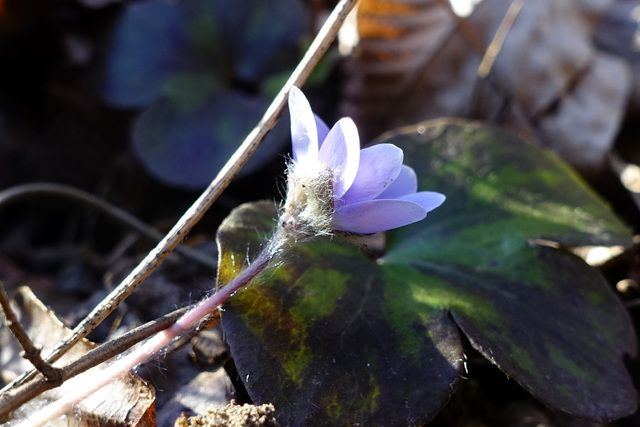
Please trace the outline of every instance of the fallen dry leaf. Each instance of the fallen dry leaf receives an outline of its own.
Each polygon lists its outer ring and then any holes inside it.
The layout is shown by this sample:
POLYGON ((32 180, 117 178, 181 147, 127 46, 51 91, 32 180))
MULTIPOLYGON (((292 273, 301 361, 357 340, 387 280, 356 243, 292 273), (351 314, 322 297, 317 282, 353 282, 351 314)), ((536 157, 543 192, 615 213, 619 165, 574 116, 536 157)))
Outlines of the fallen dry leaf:
POLYGON ((356 117, 366 141, 391 129, 438 117, 459 117, 498 122, 505 125, 518 128, 532 131, 538 140, 584 171, 597 170, 604 164, 604 158, 612 146, 625 112, 626 102, 631 89, 628 67, 623 61, 598 51, 592 42, 591 35, 598 20, 609 6, 610 0, 542 0, 523 3, 485 80, 478 77, 478 67, 485 49, 491 43, 512 1, 508 0, 484 0, 469 18, 456 22, 439 0, 406 1, 402 0, 362 0, 358 14, 361 40, 350 66, 343 113, 356 117))
POLYGON ((640 115, 640 1, 619 1, 614 3, 606 11, 595 30, 594 35, 595 44, 601 49, 622 59, 631 68, 632 90, 628 105, 628 115, 640 115))
POLYGON ((168 427, 173 425, 173 421, 182 413, 202 414, 212 407, 227 405, 230 401, 230 391, 232 388, 228 375, 224 369, 220 368, 213 372, 205 371, 200 373, 188 383, 178 388, 171 399, 166 403, 158 413, 158 426, 164 426, 168 427))
POLYGON ((592 63, 583 76, 575 85, 570 93, 566 94, 556 108, 545 115, 538 125, 542 143, 572 163, 587 174, 591 168, 601 169, 612 146, 624 115, 626 102, 630 89, 630 80, 629 69, 618 59, 602 53, 595 56, 592 63))
MULTIPOLYGON (((128 375, 110 384, 86 399, 64 418, 49 423, 48 426, 76 426, 101 425, 122 425, 142 427, 155 425, 155 390, 135 375, 128 375)), ((14 299, 14 308, 23 326, 37 347, 50 348, 66 335, 69 331, 51 310, 47 309, 27 287, 17 289, 14 299)), ((3 381, 8 382, 32 366, 20 356, 21 349, 3 322, 0 326, 0 371, 3 381)), ((35 412, 45 404, 63 395, 69 383, 46 392, 14 411, 13 416, 14 420, 20 420, 35 412)), ((83 340, 75 346, 57 362, 55 366, 61 366, 65 363, 75 359, 96 346, 89 341, 83 340)))

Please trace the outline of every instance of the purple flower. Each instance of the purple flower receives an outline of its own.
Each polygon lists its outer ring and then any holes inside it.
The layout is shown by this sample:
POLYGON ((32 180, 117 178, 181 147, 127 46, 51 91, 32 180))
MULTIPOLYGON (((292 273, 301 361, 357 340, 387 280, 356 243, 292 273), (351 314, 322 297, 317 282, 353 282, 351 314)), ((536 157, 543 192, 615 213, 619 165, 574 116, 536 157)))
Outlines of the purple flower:
POLYGON ((331 129, 313 113, 307 100, 298 88, 293 87, 289 94, 289 105, 291 121, 293 161, 289 168, 288 191, 282 223, 286 228, 328 234, 333 230, 361 234, 371 234, 403 226, 424 219, 428 212, 440 206, 445 201, 445 196, 435 192, 417 192, 417 178, 413 169, 403 164, 403 151, 392 144, 379 144, 361 150, 357 128, 350 118, 342 118, 331 129))

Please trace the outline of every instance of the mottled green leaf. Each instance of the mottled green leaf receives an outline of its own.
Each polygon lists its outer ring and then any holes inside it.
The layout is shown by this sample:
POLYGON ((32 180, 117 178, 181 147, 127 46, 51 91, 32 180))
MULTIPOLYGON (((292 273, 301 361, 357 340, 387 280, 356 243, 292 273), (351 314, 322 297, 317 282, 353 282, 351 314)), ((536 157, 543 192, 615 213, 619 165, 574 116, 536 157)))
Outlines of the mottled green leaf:
POLYGON ((385 137, 383 141, 399 145, 405 152, 405 161, 417 171, 421 188, 433 188, 448 195, 447 202, 431 214, 427 221, 400 229, 393 234, 382 266, 396 272, 425 295, 438 295, 442 286, 432 286, 442 280, 448 284, 446 298, 436 303, 450 308, 453 318, 470 340, 474 347, 546 404, 572 414, 597 420, 606 420, 632 413, 636 404, 636 394, 621 359, 623 354, 635 353, 636 340, 626 312, 604 280, 580 259, 562 250, 536 245, 530 238, 547 239, 566 245, 630 245, 632 240, 626 228, 598 198, 558 159, 507 133, 479 125, 436 122, 385 137))
MULTIPOLYGON (((382 138, 404 149, 406 161, 419 175, 421 189, 445 193, 449 199, 423 221, 388 234, 386 254, 374 263, 355 248, 330 239, 307 243, 283 255, 283 259, 233 298, 223 315, 224 325, 238 369, 253 400, 274 403, 284 425, 418 425, 433 416, 450 395, 461 369, 461 344, 456 325, 465 333, 474 347, 547 405, 571 414, 596 420, 610 420, 633 412, 637 397, 620 358, 635 351, 635 338, 625 311, 605 281, 590 266, 564 250, 539 245, 530 239, 546 239, 569 245, 592 244, 630 244, 630 234, 605 204, 581 183, 575 175, 556 158, 504 132, 473 124, 440 122, 425 124, 382 138)), ((220 227, 220 283, 228 282, 259 249, 273 228, 274 203, 245 205, 234 212, 220 227)))
MULTIPOLYGON (((233 298, 231 304, 224 313, 224 327, 239 371, 252 398, 258 401, 273 402, 277 409, 279 421, 284 425, 374 425, 385 419, 388 425, 417 425, 436 412, 452 393, 462 361, 462 348, 457 330, 441 309, 409 301, 405 313, 406 326, 412 330, 414 336, 408 338, 395 332, 387 318, 398 303, 403 303, 404 285, 398 281, 385 284, 385 277, 376 263, 363 257, 356 247, 324 241, 306 244, 285 255, 284 259, 233 298)), ((242 205, 219 229, 221 256, 219 279, 223 284, 243 267, 246 254, 254 254, 270 231, 276 210, 274 203, 242 205)))

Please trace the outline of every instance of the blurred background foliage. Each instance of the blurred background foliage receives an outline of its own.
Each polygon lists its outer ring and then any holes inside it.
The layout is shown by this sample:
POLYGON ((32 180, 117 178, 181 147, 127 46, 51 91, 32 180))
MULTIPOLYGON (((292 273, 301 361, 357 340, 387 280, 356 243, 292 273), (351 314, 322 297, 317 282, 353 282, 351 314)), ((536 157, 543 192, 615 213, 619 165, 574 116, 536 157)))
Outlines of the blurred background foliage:
MULTIPOLYGON (((289 75, 299 58, 306 15, 304 5, 297 0, 259 1, 188 0, 178 3, 148 1, 132 4, 121 16, 112 34, 107 55, 102 95, 109 104, 117 107, 143 109, 132 127, 131 138, 137 159, 158 179, 171 185, 200 189, 208 184, 259 120, 274 96, 273 89, 289 75)), ((270 134, 259 151, 243 171, 248 173, 272 159, 283 147, 288 135, 287 124, 282 121, 270 134)))

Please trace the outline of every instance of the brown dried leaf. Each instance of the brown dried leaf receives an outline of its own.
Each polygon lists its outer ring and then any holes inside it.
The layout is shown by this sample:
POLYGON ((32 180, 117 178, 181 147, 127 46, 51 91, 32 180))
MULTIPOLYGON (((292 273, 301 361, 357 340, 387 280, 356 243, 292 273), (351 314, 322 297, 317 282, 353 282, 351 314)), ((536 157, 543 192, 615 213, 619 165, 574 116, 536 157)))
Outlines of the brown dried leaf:
POLYGON ((437 0, 363 0, 359 13, 361 41, 351 68, 351 79, 346 88, 347 101, 344 106, 344 112, 355 117, 363 131, 365 141, 390 129, 437 117, 460 117, 494 121, 513 126, 507 119, 520 118, 519 130, 531 128, 544 145, 556 151, 581 168, 599 168, 614 139, 623 116, 630 87, 628 73, 623 63, 600 53, 591 45, 591 33, 598 18, 608 7, 610 0, 544 0, 524 2, 510 29, 487 78, 479 80, 477 70, 485 47, 489 46, 513 0, 484 0, 469 18, 456 23, 437 0), (421 11, 409 18, 403 13, 408 4, 421 11))
POLYGON ((555 109, 549 112, 539 124, 538 128, 542 143, 584 171, 591 167, 601 168, 612 146, 622 120, 630 87, 629 69, 618 59, 601 53, 597 55, 585 74, 562 100, 555 109))
POLYGON ((232 387, 229 377, 223 367, 213 371, 207 371, 201 372, 185 385, 179 387, 168 402, 162 406, 158 413, 158 426, 170 426, 179 415, 184 412, 198 413, 202 414, 212 407, 223 406, 229 403, 232 387))
MULTIPOLYGON (((588 29, 577 12, 573 1, 539 0, 524 3, 499 53, 491 73, 490 79, 503 93, 511 95, 529 116, 535 116, 544 112, 564 94, 589 65, 593 52, 587 37, 588 29)), ((481 34, 485 47, 490 43, 512 0, 485 0, 474 12, 470 21, 473 26, 481 34)))
POLYGON ((632 91, 629 101, 628 108, 629 114, 640 115, 640 1, 620 1, 614 3, 605 13, 594 33, 594 39, 597 46, 603 50, 619 57, 631 68, 632 86, 632 91))
MULTIPOLYGON (((107 425, 150 426, 155 425, 155 390, 135 375, 130 375, 113 382, 80 403, 77 408, 63 419, 47 424, 51 426, 70 426, 107 425)), ((26 286, 18 289, 14 298, 14 307, 21 323, 33 341, 35 345, 46 349, 52 347, 69 332, 51 310, 47 309, 26 286)), ((30 364, 19 355, 21 350, 3 322, 0 326, 0 373, 4 381, 9 381, 24 371, 31 368, 30 364)), ((14 419, 19 420, 35 412, 45 404, 64 395, 69 383, 58 388, 51 390, 34 399, 16 410, 13 415, 14 419)), ((65 363, 75 359, 97 345, 87 340, 83 340, 75 346, 57 362, 55 366, 61 366, 65 363)))
MULTIPOLYGON (((430 86, 433 82, 423 76, 435 77, 439 75, 428 72, 434 58, 456 31, 455 19, 435 0, 411 0, 405 1, 383 0, 361 0, 357 14, 360 41, 355 54, 355 61, 349 65, 351 77, 345 88, 345 94, 351 101, 342 106, 345 115, 354 117, 361 125, 365 140, 371 139, 378 134, 395 127, 431 117, 436 111, 430 111, 434 106, 437 110, 438 101, 424 102, 425 94, 434 94, 430 86)), ((451 95, 444 93, 441 98, 453 100, 470 97, 469 93, 451 95)), ((462 38, 457 37, 463 49, 459 59, 465 59, 467 45, 462 38)), ((457 81, 461 77, 455 74, 446 78, 447 83, 454 77, 457 81)), ((457 53, 461 49, 447 50, 451 54, 457 53)), ((442 64, 446 71, 457 71, 449 69, 442 64)), ((449 88, 443 87, 444 92, 449 88)))

